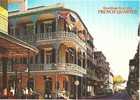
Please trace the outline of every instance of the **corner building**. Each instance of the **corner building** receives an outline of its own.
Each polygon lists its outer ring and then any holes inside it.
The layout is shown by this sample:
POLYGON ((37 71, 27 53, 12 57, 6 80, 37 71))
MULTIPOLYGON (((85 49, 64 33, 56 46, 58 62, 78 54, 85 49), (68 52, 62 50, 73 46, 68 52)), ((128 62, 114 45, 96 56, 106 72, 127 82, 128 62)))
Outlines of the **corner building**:
MULTIPOLYGON (((56 98, 58 90, 64 90, 68 93, 71 98, 74 98, 77 90, 76 89, 75 81, 78 80, 80 84, 77 86, 78 90, 78 96, 82 96, 86 95, 87 87, 85 79, 86 79, 87 69, 93 65, 93 47, 94 49, 93 41, 93 37, 89 33, 85 25, 77 13, 69 9, 64 8, 60 3, 55 5, 46 7, 44 6, 29 9, 23 12, 18 11, 14 11, 9 13, 9 33, 13 36, 31 44, 35 46, 39 49, 39 53, 31 58, 29 63, 29 67, 30 75, 26 73, 26 70, 17 72, 18 78, 21 82, 19 88, 20 89, 27 87, 31 88, 42 95, 46 94, 48 98, 56 98), (27 82, 29 76, 30 80, 27 82)), ((13 76, 12 72, 14 71, 12 67, 17 66, 26 66, 28 61, 24 58, 17 60, 13 58, 14 60, 12 64, 9 69, 9 77, 13 76)), ((11 77, 9 82, 13 82, 11 77)))

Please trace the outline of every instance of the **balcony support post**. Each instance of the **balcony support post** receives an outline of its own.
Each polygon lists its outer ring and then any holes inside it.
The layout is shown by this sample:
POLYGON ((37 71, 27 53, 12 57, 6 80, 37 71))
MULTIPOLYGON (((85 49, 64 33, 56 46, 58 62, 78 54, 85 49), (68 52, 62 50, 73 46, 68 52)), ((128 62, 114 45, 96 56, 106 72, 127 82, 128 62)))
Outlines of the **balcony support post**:
POLYGON ((87 57, 87 53, 85 53, 85 68, 87 68, 87 62, 88 58, 87 57))
POLYGON ((59 51, 60 43, 56 43, 54 46, 55 50, 55 62, 56 64, 59 63, 59 51))
POLYGON ((44 49, 44 63, 45 65, 47 60, 46 57, 46 49, 44 49))
POLYGON ((55 20, 55 29, 57 33, 58 31, 58 17, 56 17, 55 20))
POLYGON ((2 84, 3 82, 2 86, 4 95, 7 95, 7 68, 8 58, 7 57, 3 57, 2 60, 2 81, 3 79, 2 84))
POLYGON ((81 67, 83 67, 83 51, 81 51, 81 60, 80 58, 81 62, 81 67))
POLYGON ((76 51, 75 56, 77 66, 78 64, 78 47, 76 45, 76 51))

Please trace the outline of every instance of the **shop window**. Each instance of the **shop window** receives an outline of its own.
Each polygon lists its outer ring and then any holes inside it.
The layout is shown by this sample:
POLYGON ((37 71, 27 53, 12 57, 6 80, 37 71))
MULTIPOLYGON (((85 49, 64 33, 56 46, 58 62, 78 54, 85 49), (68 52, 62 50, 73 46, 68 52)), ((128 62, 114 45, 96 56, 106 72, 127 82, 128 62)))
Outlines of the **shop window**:
POLYGON ((45 83, 45 93, 50 94, 52 90, 52 79, 50 78, 46 78, 45 83))
POLYGON ((33 91, 34 89, 35 82, 34 79, 33 80, 32 78, 28 80, 27 85, 30 90, 30 87, 33 91))

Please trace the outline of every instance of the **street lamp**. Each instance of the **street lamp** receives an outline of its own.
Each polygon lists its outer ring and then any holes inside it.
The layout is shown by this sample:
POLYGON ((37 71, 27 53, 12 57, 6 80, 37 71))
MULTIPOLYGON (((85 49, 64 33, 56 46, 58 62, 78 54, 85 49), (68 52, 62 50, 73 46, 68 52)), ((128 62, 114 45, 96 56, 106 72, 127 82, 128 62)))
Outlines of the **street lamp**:
POLYGON ((76 86, 76 100, 78 99, 78 89, 79 81, 77 79, 74 83, 76 86))

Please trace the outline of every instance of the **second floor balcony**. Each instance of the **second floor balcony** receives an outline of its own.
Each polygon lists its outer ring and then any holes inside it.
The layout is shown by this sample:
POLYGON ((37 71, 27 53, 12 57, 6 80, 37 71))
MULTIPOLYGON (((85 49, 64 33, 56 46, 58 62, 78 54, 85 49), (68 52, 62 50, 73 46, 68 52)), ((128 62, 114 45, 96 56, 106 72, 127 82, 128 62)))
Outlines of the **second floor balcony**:
POLYGON ((57 73, 68 74, 82 76, 85 74, 86 74, 86 70, 85 69, 81 67, 76 64, 66 63, 60 63, 56 64, 31 64, 30 67, 30 71, 35 71, 50 72, 57 72, 55 73, 59 72, 57 73))
POLYGON ((78 35, 73 32, 69 32, 59 31, 58 32, 54 32, 44 33, 38 33, 36 36, 36 40, 38 41, 35 41, 39 44, 43 43, 44 41, 48 42, 61 41, 72 42, 77 43, 77 44, 82 46, 83 48, 85 46, 85 42, 78 37, 78 35))
POLYGON ((46 43, 52 43, 56 42, 55 43, 60 41, 63 42, 74 42, 72 43, 82 46, 80 47, 85 47, 86 43, 78 37, 78 35, 73 32, 57 31, 59 32, 52 32, 42 33, 38 33, 31 35, 16 35, 16 37, 22 40, 31 44, 38 45, 42 45, 42 44, 44 45, 46 43))
MULTIPOLYGON (((12 68, 11 65, 8 65, 7 67, 7 71, 10 72, 15 72, 17 70, 17 72, 28 72, 28 70, 30 71, 31 72, 43 72, 47 74, 57 74, 55 73, 62 74, 66 74, 79 76, 83 77, 83 75, 87 74, 87 73, 86 69, 83 68, 76 64, 68 63, 56 63, 52 64, 29 64, 29 69, 28 68, 28 65, 26 64, 14 64, 12 65, 17 67, 17 68, 15 71, 15 67, 12 68)), ((0 66, 0 72, 2 72, 2 66, 0 66)))

